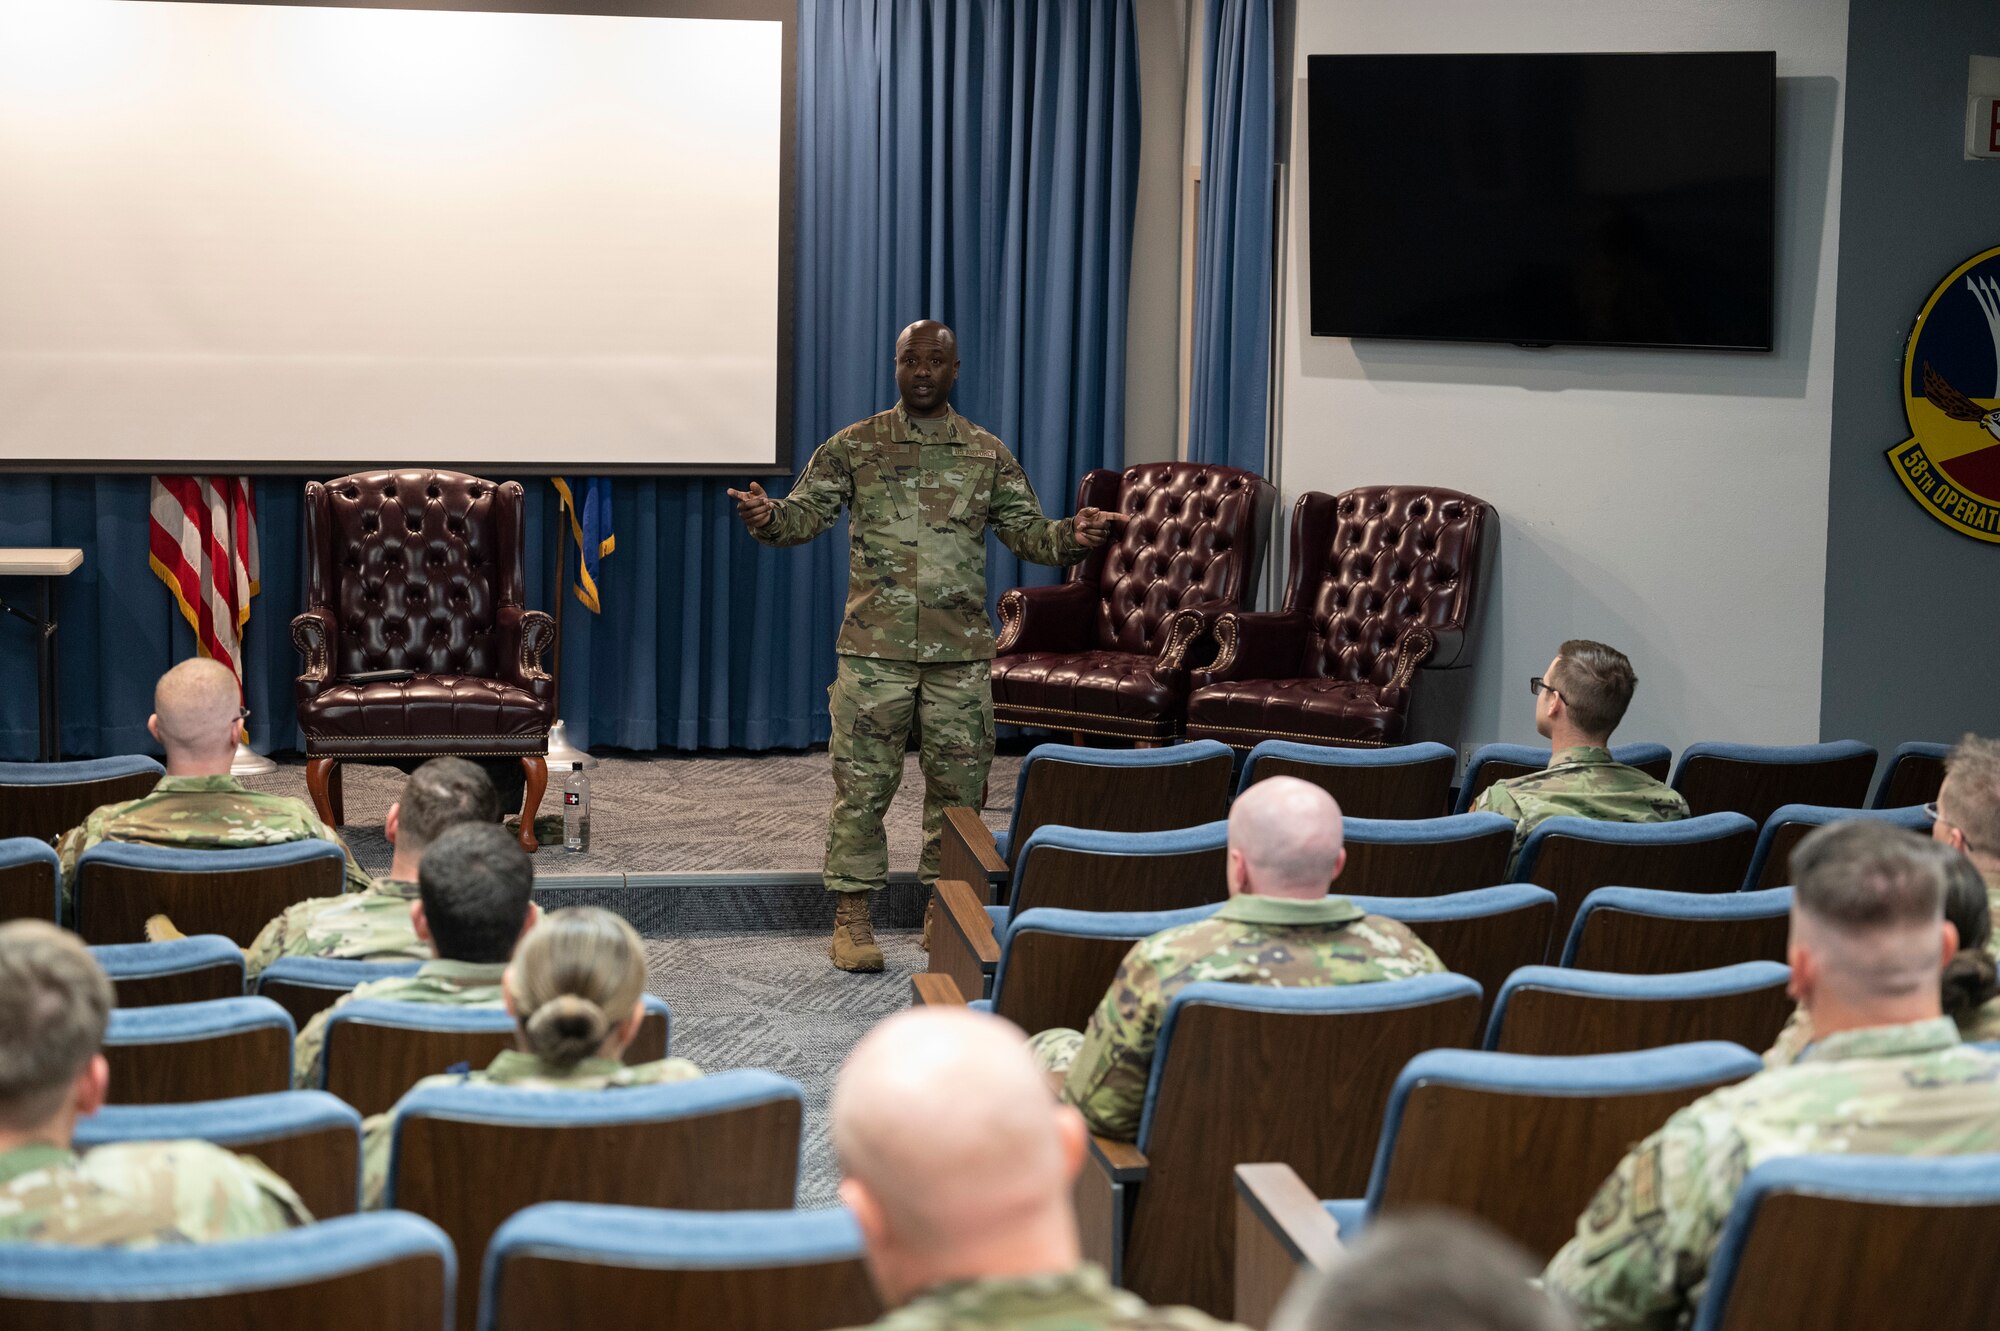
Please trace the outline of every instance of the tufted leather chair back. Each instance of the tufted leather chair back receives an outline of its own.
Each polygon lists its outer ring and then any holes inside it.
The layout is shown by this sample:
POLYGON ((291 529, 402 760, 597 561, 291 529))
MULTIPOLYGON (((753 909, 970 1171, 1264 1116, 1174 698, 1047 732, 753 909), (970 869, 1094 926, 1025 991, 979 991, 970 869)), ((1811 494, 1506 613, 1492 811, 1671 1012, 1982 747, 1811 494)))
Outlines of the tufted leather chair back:
POLYGON ((1498 522, 1489 504, 1453 490, 1401 486, 1350 489, 1336 496, 1307 492, 1297 502, 1292 529, 1291 568, 1284 609, 1309 614, 1314 632, 1304 673, 1340 680, 1388 685, 1398 671, 1398 646, 1412 627, 1427 628, 1434 644, 1424 663, 1435 668, 1457 665, 1465 652, 1476 589, 1482 582, 1498 522))
POLYGON ((418 673, 491 677, 499 673, 494 631, 498 607, 520 605, 524 581, 522 528, 524 491, 518 482, 499 484, 452 471, 406 470, 361 473, 306 486, 307 607, 331 610, 336 627, 332 674, 406 668, 418 673))
POLYGON ((1098 649, 1151 655, 1161 650, 1175 610, 1219 603, 1224 609, 1246 608, 1255 596, 1276 492, 1269 482, 1252 472, 1225 466, 1177 462, 1139 465, 1120 472, 1099 469, 1086 474, 1079 488, 1078 507, 1097 506, 1124 519, 1103 547, 1071 570, 1070 579, 1095 582, 1100 590, 1096 635, 1098 649))

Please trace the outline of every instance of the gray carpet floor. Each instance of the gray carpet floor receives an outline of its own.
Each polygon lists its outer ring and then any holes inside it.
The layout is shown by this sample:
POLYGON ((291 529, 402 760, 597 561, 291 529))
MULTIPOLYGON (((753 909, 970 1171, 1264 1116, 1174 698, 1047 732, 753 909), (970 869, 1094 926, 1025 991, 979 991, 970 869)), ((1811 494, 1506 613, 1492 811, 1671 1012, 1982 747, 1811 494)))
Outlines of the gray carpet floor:
MULTIPOLYGON (((823 754, 605 757, 591 774, 593 805, 592 849, 579 855, 548 845, 534 857, 543 908, 595 904, 624 914, 649 942, 649 989, 667 1000, 673 1012, 672 1052, 710 1071, 759 1067, 796 1079, 806 1098, 798 1204, 811 1208, 837 1205, 838 1172, 829 1140, 826 1106, 837 1067, 867 1028, 910 1003, 909 977, 927 964, 915 931, 923 906, 911 878, 920 848, 922 780, 913 755, 888 820, 892 887, 878 899, 876 915, 887 968, 881 975, 850 975, 833 970, 825 954, 832 913, 816 880, 833 789, 828 758, 823 754)), ((339 830, 366 869, 385 871, 392 855, 381 824, 404 779, 396 768, 347 765, 344 775, 346 824, 339 830)), ((994 761, 987 821, 1004 827, 1020 758, 1003 756, 994 761)), ((292 762, 247 784, 305 798, 304 765, 292 762)), ((542 810, 560 812, 553 790, 542 810)))

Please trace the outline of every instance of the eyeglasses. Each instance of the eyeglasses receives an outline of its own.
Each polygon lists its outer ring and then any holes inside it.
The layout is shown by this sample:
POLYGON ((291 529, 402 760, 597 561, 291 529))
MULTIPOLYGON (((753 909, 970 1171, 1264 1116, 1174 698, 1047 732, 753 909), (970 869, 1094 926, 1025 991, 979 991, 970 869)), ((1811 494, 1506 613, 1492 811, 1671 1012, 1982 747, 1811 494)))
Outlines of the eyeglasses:
POLYGON ((1554 694, 1557 698, 1566 702, 1559 690, 1554 686, 1547 683, 1543 677, 1534 677, 1529 680, 1531 695, 1538 697, 1544 691, 1554 694))
POLYGON ((240 722, 247 719, 251 714, 251 710, 246 706, 238 708, 237 720, 240 722))

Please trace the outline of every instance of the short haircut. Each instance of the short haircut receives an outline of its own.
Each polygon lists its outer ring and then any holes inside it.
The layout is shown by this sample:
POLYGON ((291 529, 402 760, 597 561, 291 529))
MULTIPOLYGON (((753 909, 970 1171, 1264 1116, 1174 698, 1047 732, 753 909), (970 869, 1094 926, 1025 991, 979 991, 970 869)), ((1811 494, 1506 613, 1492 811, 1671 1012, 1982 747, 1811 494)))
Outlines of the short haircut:
POLYGON ((398 847, 409 852, 422 852, 449 828, 465 823, 498 823, 500 815, 498 795, 490 779, 478 766, 460 757, 439 757, 423 763, 407 778, 399 802, 398 847))
POLYGON ((419 868, 419 889, 428 929, 441 959, 488 964, 507 962, 525 925, 531 903, 534 876, 532 863, 511 835, 498 824, 462 824, 446 831, 427 849, 419 868))
POLYGON ((1945 819, 1963 831, 1968 847, 1987 856, 2000 855, 2000 741, 1967 733, 1946 759, 1950 809, 1945 819))
POLYGON ((1941 921, 1950 858, 1958 852, 1913 832, 1879 820, 1856 818, 1813 830, 1793 849, 1790 860, 1798 910, 1849 935, 1941 921))
POLYGON ((1577 727, 1590 735, 1608 736, 1620 723, 1633 697, 1637 680, 1630 661, 1621 651, 1591 640, 1569 640, 1561 645, 1551 685, 1555 686, 1577 727))
POLYGON ((1294 1283, 1272 1323, 1273 1331, 1569 1331, 1575 1325, 1550 1297, 1529 1283, 1538 1272, 1526 1253, 1483 1223, 1447 1213, 1419 1211, 1378 1221, 1328 1271, 1303 1275, 1294 1283))
POLYGON ((70 1085, 101 1047, 114 1000, 114 989, 99 964, 79 939, 51 923, 37 920, 19 920, 0 925, 0 1129, 19 1131, 37 1128, 58 1113, 70 1085))

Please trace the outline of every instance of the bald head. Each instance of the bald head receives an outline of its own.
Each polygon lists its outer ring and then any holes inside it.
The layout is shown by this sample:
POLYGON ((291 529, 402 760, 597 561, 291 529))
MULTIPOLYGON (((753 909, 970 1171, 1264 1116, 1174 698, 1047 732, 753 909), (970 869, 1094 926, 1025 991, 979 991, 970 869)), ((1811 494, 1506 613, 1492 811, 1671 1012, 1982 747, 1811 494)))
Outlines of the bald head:
POLYGON ((923 319, 913 322, 905 327, 898 336, 897 347, 899 351, 914 341, 940 344, 956 359, 957 347, 955 333, 950 327, 936 320, 923 319))
POLYGON ((1061 1217, 1070 1244, 1074 1243, 1073 1222, 1068 1222, 1069 1191, 1082 1145, 1080 1120, 1056 1103, 1018 1028, 999 1018, 958 1008, 917 1008, 878 1024, 855 1048, 840 1072, 831 1103, 832 1135, 846 1181, 842 1194, 860 1217, 881 1280, 884 1249, 898 1262, 935 1273, 960 1261, 978 1264, 968 1253, 1061 1217))
POLYGON ((213 659, 195 658, 180 662, 161 677, 155 691, 153 727, 156 735, 168 751, 170 759, 183 756, 198 757, 235 751, 241 690, 232 671, 213 659))
POLYGON ((1324 895, 1344 864, 1342 815, 1336 802, 1323 788, 1293 777, 1277 776, 1253 784, 1236 799, 1230 811, 1228 836, 1232 890, 1272 896, 1310 898, 1324 895))

